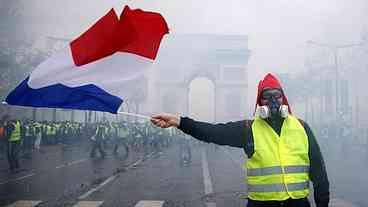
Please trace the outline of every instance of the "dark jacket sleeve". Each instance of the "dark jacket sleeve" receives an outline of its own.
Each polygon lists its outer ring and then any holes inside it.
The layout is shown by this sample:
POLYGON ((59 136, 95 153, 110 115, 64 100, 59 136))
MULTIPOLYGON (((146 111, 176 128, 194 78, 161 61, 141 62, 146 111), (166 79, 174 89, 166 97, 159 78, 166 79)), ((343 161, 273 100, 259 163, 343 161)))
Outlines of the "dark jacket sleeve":
POLYGON ((309 126, 304 122, 303 124, 307 134, 309 143, 309 147, 310 169, 310 178, 313 184, 314 190, 314 196, 315 202, 317 207, 327 207, 330 199, 329 187, 329 183, 325 165, 320 148, 314 135, 309 126))
MULTIPOLYGON (((197 139, 202 141, 209 142, 221 145, 228 145, 233 147, 246 148, 247 144, 251 141, 249 140, 251 132, 250 127, 249 120, 246 120, 233 122, 214 124, 204 122, 196 121, 187 117, 181 117, 179 129, 185 133, 192 136, 197 139)), ((251 142, 253 143, 253 139, 251 142)))

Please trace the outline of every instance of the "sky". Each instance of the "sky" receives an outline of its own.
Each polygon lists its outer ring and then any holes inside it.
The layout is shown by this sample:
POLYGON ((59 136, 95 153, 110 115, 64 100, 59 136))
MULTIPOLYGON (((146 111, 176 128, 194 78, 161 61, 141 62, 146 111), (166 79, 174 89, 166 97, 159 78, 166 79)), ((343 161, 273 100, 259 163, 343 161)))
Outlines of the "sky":
POLYGON ((102 1, 81 0, 77 1, 67 0, 62 1, 48 0, 32 0, 29 9, 34 22, 40 26, 46 35, 69 37, 74 37, 84 30, 112 7, 120 12, 123 6, 127 4, 134 8, 139 8, 161 12, 168 23, 172 33, 183 33, 236 34, 249 36, 249 46, 252 51, 252 55, 249 64, 251 70, 291 71, 303 68, 305 55, 306 41, 311 40, 335 44, 347 44, 360 41, 361 32, 367 30, 368 22, 363 20, 368 18, 368 0, 292 0, 232 0, 228 1, 206 0, 199 1, 195 0, 180 1, 164 0, 152 0, 148 1, 140 0, 120 1, 116 0, 102 1))

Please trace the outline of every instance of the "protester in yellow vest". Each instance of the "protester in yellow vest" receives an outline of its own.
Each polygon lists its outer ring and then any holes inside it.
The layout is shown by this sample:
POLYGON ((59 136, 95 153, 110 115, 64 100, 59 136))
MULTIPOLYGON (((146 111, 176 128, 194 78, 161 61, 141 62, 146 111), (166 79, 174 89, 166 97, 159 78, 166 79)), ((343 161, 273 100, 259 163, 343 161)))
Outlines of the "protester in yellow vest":
POLYGON ((113 128, 115 132, 113 137, 114 144, 113 151, 114 155, 118 155, 119 154, 118 151, 120 144, 124 149, 124 156, 128 156, 129 150, 128 143, 129 135, 130 135, 128 127, 126 123, 118 123, 114 125, 113 128))
POLYGON ((95 157, 96 150, 98 150, 99 151, 102 158, 104 158, 106 154, 103 148, 103 142, 106 136, 106 131, 107 127, 106 126, 105 127, 106 123, 97 123, 96 125, 96 129, 95 133, 92 137, 91 139, 93 142, 92 148, 90 153, 90 157, 93 158, 95 157))
POLYGON ((36 121, 34 125, 35 129, 35 138, 34 147, 38 152, 40 149, 42 138, 42 124, 37 122, 36 121))
POLYGON ((60 143, 60 137, 61 139, 60 135, 61 129, 60 131, 61 126, 59 122, 56 122, 55 125, 55 129, 56 127, 55 132, 55 143, 58 144, 60 143))
POLYGON ((267 74, 264 79, 259 81, 255 115, 254 120, 245 120, 223 124, 213 124, 196 121, 187 117, 179 117, 168 114, 161 114, 152 117, 151 121, 156 125, 165 128, 173 126, 198 139, 207 142, 212 142, 221 145, 227 145, 244 149, 248 159, 245 165, 247 169, 247 176, 246 183, 248 187, 248 202, 247 207, 309 207, 310 203, 307 198, 310 192, 309 182, 313 182, 315 203, 317 207, 328 207, 330 197, 329 192, 329 183, 322 155, 316 140, 308 124, 292 115, 287 99, 278 80, 271 74, 267 74))
POLYGON ((20 121, 9 121, 6 127, 6 135, 8 142, 8 146, 7 151, 9 167, 11 172, 13 173, 18 171, 19 169, 19 154, 21 142, 21 126, 20 121))
POLYGON ((29 121, 27 121, 22 124, 21 128, 24 133, 22 133, 22 146, 23 156, 29 157, 31 156, 32 144, 33 139, 32 134, 31 122, 29 121))
POLYGON ((55 124, 53 123, 51 124, 50 125, 50 143, 53 145, 57 143, 56 134, 57 136, 57 129, 55 124))

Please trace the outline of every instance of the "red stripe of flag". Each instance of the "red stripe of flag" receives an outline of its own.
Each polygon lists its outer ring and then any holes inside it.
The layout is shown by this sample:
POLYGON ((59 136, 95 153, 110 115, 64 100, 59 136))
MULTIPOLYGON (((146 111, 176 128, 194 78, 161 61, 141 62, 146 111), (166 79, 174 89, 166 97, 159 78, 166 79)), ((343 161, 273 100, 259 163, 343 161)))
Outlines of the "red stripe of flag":
POLYGON ((117 33, 119 22, 118 18, 114 10, 112 8, 106 15, 99 19, 96 23, 80 36, 71 42, 70 45, 74 62, 78 66, 84 65, 107 56, 111 55, 117 51, 116 37, 115 36, 117 33))
POLYGON ((120 46, 119 51, 133 53, 154 60, 156 57, 163 35, 167 34, 169 30, 164 18, 158 13, 142 11, 141 9, 132 10, 126 5, 120 17, 119 28, 119 32, 120 46), (126 28, 132 29, 129 32, 126 28))
POLYGON ((114 10, 112 9, 104 16, 97 21, 96 23, 80 36, 71 42, 70 46, 75 65, 80 66, 95 61, 113 54, 116 52, 127 52, 142 56, 153 60, 156 58, 160 43, 164 35, 168 33, 168 27, 163 17, 158 13, 148 12, 138 9, 132 10, 126 5, 119 20, 114 10))

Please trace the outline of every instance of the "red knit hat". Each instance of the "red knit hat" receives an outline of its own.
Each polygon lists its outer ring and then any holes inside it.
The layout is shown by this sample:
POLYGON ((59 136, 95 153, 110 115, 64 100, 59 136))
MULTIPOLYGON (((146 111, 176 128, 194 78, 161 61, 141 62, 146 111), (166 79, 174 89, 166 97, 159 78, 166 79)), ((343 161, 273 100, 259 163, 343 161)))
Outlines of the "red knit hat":
MULTIPOLYGON (((264 79, 259 81, 258 88, 256 104, 255 109, 256 110, 258 104, 258 107, 261 103, 261 94, 264 89, 279 89, 283 91, 280 83, 278 79, 273 75, 270 73, 269 73, 263 78, 264 79)), ((283 105, 287 105, 288 107, 289 112, 291 115, 291 109, 288 102, 287 98, 283 92, 283 105)))

